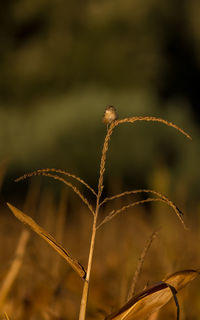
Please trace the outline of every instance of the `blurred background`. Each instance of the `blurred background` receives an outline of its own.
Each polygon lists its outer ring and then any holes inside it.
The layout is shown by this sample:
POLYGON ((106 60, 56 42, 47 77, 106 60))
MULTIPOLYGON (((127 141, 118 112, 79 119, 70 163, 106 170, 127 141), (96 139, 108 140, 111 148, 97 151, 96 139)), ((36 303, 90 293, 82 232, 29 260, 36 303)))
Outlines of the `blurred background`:
MULTIPOLYGON (((52 209, 52 202, 64 204, 61 185, 44 177, 40 181, 38 187, 28 187, 29 182, 14 183, 14 179, 20 175, 31 170, 49 167, 64 169, 81 177, 95 188, 97 187, 99 165, 106 128, 101 121, 106 105, 115 105, 120 118, 135 116, 156 116, 174 122, 192 136, 192 142, 175 130, 158 123, 147 123, 123 124, 114 131, 109 149, 105 176, 105 192, 111 194, 130 189, 149 188, 162 192, 177 203, 181 210, 186 211, 186 217, 197 229, 187 245, 183 241, 183 233, 176 237, 173 223, 169 222, 163 235, 165 245, 177 244, 157 268, 162 276, 167 271, 175 271, 180 268, 199 264, 198 249, 194 244, 198 243, 200 203, 199 199, 200 177, 199 163, 200 159, 200 123, 199 100, 200 66, 200 0, 170 0, 166 1, 152 0, 69 1, 25 0, 12 1, 0 2, 0 19, 1 23, 0 36, 0 167, 2 188, 1 192, 2 198, 21 207, 30 193, 40 192, 42 207, 52 209), (179 252, 180 256, 188 244, 188 252, 181 260, 174 262, 179 252)), ((7 233, 12 224, 13 239, 4 248, 11 248, 2 255, 3 261, 9 261, 15 246, 21 225, 15 230, 16 219, 8 218, 8 211, 4 207, 2 211, 1 234, 7 233), (7 219, 3 218, 5 212, 7 219)), ((151 232, 153 226, 148 226, 149 220, 144 223, 137 217, 134 241, 138 239, 138 246, 132 245, 137 252, 133 259, 137 260, 144 243, 140 241, 141 234, 151 232)), ((67 200, 68 215, 84 212, 79 228, 85 223, 85 211, 79 205, 70 191, 67 200)), ((110 270, 111 274, 121 257, 109 256, 110 270)), ((157 218, 159 210, 153 206, 156 212, 152 223, 156 225, 164 224, 165 212, 162 222, 157 218)), ((87 254, 74 247, 75 252, 86 260, 87 254)), ((86 237, 88 230, 79 230, 79 237, 86 237)), ((72 303, 72 320, 78 305, 72 303)), ((78 225, 70 219, 70 231, 78 225)), ((64 241, 70 242, 74 235, 70 233, 64 241)), ((79 291, 71 295, 79 301, 79 291)), ((111 285, 108 297, 114 299, 111 285)), ((141 208, 144 219, 148 210, 141 208)), ((116 223, 113 233, 117 232, 120 226, 116 223)), ((51 214, 46 226, 52 225, 51 214)), ((97 279, 102 279, 101 269, 97 279)), ((99 293, 97 306, 102 298, 99 293)), ((157 258, 157 250, 155 252, 154 264, 157 258)), ((21 292, 21 296, 26 297, 27 293, 21 292)), ((148 275, 152 268, 147 266, 148 275)), ((124 222, 119 220, 121 229, 124 222)), ((126 223, 124 233, 128 232, 126 223)), ((116 279, 113 275, 113 286, 116 279)), ((129 235, 132 240, 132 230, 129 235)), ((101 246, 99 256, 101 260, 101 246)))
POLYGON ((158 166, 169 169, 173 179, 185 179, 187 188, 194 193, 199 180, 199 122, 200 40, 200 4, 198 0, 184 1, 168 1, 164 3, 158 0, 138 1, 80 1, 28 1, 22 0, 16 2, 8 1, 1 4, 1 30, 0 67, 1 71, 0 86, 0 151, 1 160, 8 160, 10 173, 17 174, 32 169, 51 166, 67 169, 82 176, 96 185, 97 174, 101 149, 105 133, 102 117, 106 105, 110 104, 116 106, 120 117, 140 115, 152 115, 162 117, 182 127, 192 135, 193 139, 191 143, 171 129, 155 124, 146 124, 124 125, 117 129, 112 141, 111 160, 108 175, 117 177, 126 182, 131 179, 131 184, 140 181, 147 183, 148 175, 158 166))

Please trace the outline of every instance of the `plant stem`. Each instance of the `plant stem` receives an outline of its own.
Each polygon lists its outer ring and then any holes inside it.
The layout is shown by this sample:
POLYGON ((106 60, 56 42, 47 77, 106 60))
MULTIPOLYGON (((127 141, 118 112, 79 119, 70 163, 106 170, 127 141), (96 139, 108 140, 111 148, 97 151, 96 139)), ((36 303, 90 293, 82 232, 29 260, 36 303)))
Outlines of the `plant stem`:
POLYGON ((97 222, 100 205, 100 199, 102 194, 103 186, 103 177, 105 169, 106 154, 108 146, 109 139, 111 135, 112 131, 112 129, 107 131, 103 146, 101 159, 100 164, 100 171, 98 183, 98 189, 96 201, 96 209, 94 213, 93 218, 92 232, 90 246, 87 269, 86 278, 84 283, 81 301, 79 316, 79 320, 85 320, 86 314, 86 310, 88 298, 89 288, 90 279, 92 263, 93 259, 95 242, 97 229, 97 222))
POLYGON ((94 217, 92 229, 92 233, 90 245, 90 249, 89 254, 87 271, 86 278, 84 283, 81 301, 79 316, 79 320, 85 320, 86 313, 87 299, 88 301, 89 285, 91 272, 92 262, 93 258, 95 241, 97 228, 96 228, 98 212, 98 206, 94 217))

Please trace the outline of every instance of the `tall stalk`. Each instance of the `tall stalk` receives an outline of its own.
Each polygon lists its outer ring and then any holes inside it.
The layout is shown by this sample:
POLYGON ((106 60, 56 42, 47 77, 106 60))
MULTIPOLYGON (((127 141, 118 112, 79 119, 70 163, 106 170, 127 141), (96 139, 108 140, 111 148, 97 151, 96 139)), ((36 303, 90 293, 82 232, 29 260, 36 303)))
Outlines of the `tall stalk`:
POLYGON ((86 280, 85 278, 83 289, 81 301, 79 316, 79 320, 85 320, 87 303, 88 299, 89 288, 91 272, 92 265, 94 252, 95 243, 97 228, 97 223, 99 211, 100 205, 99 207, 100 198, 102 193, 103 185, 103 179, 101 179, 101 173, 100 176, 99 181, 102 183, 99 183, 98 190, 95 213, 93 218, 92 233, 91 237, 89 254, 88 259, 88 263, 86 275, 86 280))
POLYGON ((95 242, 97 229, 97 223, 100 205, 100 199, 102 194, 103 188, 103 176, 105 171, 105 167, 106 153, 108 149, 109 138, 110 138, 113 129, 108 128, 106 136, 104 142, 100 164, 100 171, 98 185, 98 190, 96 198, 96 209, 93 218, 92 232, 90 246, 86 276, 85 282, 84 283, 81 301, 79 316, 79 320, 85 320, 87 303, 89 290, 89 287, 91 272, 92 263, 93 259, 95 242))
POLYGON ((90 245, 89 255, 88 260, 88 264, 87 269, 86 278, 84 282, 83 290, 82 294, 81 303, 80 307, 79 320, 85 320, 86 312, 87 301, 88 299, 89 287, 91 271, 92 264, 94 252, 95 241, 97 228, 96 228, 98 213, 98 209, 95 214, 94 221, 93 219, 92 233, 90 245))
MULTIPOLYGON (((93 259, 95 242, 97 229, 101 225, 97 225, 99 210, 101 205, 100 200, 102 194, 105 168, 106 160, 107 153, 111 136, 115 127, 122 123, 133 123, 136 121, 152 121, 164 123, 165 125, 170 126, 176 129, 187 137, 191 139, 189 135, 179 127, 172 123, 167 121, 160 118, 152 117, 133 117, 131 118, 127 118, 116 120, 109 122, 103 122, 107 123, 107 131, 104 142, 102 152, 100 164, 100 168, 98 184, 98 191, 96 195, 96 209, 94 213, 93 218, 92 232, 90 246, 88 261, 87 271, 82 294, 81 303, 80 307, 79 320, 85 320, 86 314, 86 310, 88 297, 90 280, 92 263, 93 259)), ((166 199, 157 199, 160 201, 165 201, 173 207, 173 205, 166 199)), ((184 224, 179 212, 176 212, 179 218, 183 224, 184 224)), ((122 208, 118 211, 120 212, 124 209, 122 208)), ((154 201, 155 199, 149 199, 154 201)), ((176 206, 174 210, 176 211, 176 206)), ((129 206, 124 207, 128 208, 129 206)), ((105 113, 104 116, 105 118, 105 113)))

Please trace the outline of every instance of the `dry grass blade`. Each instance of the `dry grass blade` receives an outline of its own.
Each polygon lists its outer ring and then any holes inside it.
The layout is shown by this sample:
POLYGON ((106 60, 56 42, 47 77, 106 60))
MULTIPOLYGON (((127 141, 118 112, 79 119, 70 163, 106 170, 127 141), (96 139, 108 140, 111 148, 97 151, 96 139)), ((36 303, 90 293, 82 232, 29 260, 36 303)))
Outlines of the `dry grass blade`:
POLYGON ((6 320, 9 320, 9 318, 6 312, 5 313, 6 320))
POLYGON ((7 320, 9 320, 9 318, 6 312, 4 312, 5 318, 7 320))
POLYGON ((8 203, 7 204, 8 206, 14 215, 22 222, 27 225, 42 238, 62 256, 78 274, 81 278, 85 279, 86 273, 85 269, 84 268, 80 263, 75 260, 71 258, 67 251, 59 244, 56 241, 49 233, 42 228, 31 218, 18 209, 12 205, 8 203))
POLYGON ((20 236, 16 250, 15 255, 15 257, 9 269, 1 287, 0 292, 0 311, 1 311, 7 296, 18 274, 21 267, 23 261, 23 257, 25 252, 27 243, 30 235, 29 231, 25 230, 23 230, 20 236))
POLYGON ((142 203, 155 202, 163 202, 169 205, 173 208, 179 219, 183 225, 183 226, 187 231, 187 227, 186 227, 181 215, 179 211, 175 206, 170 203, 166 199, 162 198, 148 198, 143 200, 137 201, 136 201, 128 205, 124 206, 117 210, 113 210, 104 218, 102 222, 101 221, 97 227, 97 229, 101 227, 104 224, 108 222, 112 219, 118 214, 124 211, 137 205, 144 204, 142 203))
POLYGON ((38 170, 40 171, 34 171, 30 173, 28 173, 15 180, 15 181, 19 182, 17 181, 23 180, 30 177, 35 176, 45 176, 50 177, 54 179, 62 182, 73 190, 81 199, 87 206, 93 215, 94 215, 94 211, 92 207, 88 201, 79 190, 78 188, 71 183, 65 180, 64 178, 60 177, 60 176, 45 172, 38 170))
POLYGON ((100 173, 99 178, 98 189, 99 199, 101 195, 103 188, 103 177, 105 170, 106 155, 108 150, 109 144, 114 128, 123 123, 133 123, 137 121, 157 122, 163 123, 164 124, 177 130, 184 135, 189 139, 191 139, 190 135, 188 134, 182 129, 173 123, 165 120, 161 118, 151 117, 132 117, 130 118, 126 118, 118 120, 113 121, 110 125, 107 131, 107 133, 104 142, 101 159, 100 166, 100 173))
POLYGON ((31 173, 26 174, 14 180, 17 182, 25 179, 33 175, 41 175, 42 173, 49 172, 53 172, 65 175, 74 179, 82 184, 86 187, 96 196, 98 196, 97 195, 93 188, 88 185, 84 180, 79 177, 64 170, 53 168, 47 168, 43 169, 39 169, 31 173))
MULTIPOLYGON (((119 310, 110 315, 108 315, 104 320, 138 320, 145 319, 153 313, 157 311, 170 301, 169 300, 175 295, 175 291, 176 293, 194 279, 196 278, 199 273, 194 270, 183 270, 171 275, 167 278, 166 282, 161 282, 143 291, 139 294, 133 298, 119 310), (173 294, 171 289, 170 287, 173 287, 173 294)), ((180 313, 177 309, 177 315, 180 313)), ((177 300, 175 298, 175 303, 177 300)))
POLYGON ((153 241, 158 234, 158 232, 156 231, 154 231, 147 242, 147 243, 144 248, 140 256, 136 270, 134 274, 133 280, 128 294, 128 299, 126 300, 130 300, 133 296, 135 292, 136 283, 137 283, 139 276, 141 273, 141 272, 146 255, 153 241))

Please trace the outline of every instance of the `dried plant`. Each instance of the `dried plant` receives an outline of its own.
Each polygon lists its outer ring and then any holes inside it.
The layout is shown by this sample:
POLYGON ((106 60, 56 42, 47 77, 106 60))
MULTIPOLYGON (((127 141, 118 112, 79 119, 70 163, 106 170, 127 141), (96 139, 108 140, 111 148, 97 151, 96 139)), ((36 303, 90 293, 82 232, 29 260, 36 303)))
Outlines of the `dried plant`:
POLYGON ((136 320, 145 319, 153 313, 157 311, 165 305, 172 298, 174 299, 177 309, 177 313, 176 320, 180 320, 179 319, 180 310, 176 294, 180 290, 189 283, 197 277, 199 273, 195 270, 185 270, 174 273, 162 281, 143 291, 131 299, 119 310, 107 316, 104 320, 136 320))
MULTIPOLYGON (((182 213, 175 204, 164 195, 156 191, 144 189, 128 191, 102 199, 102 193, 104 186, 104 175, 106 168, 106 159, 112 134, 115 128, 122 124, 133 123, 140 121, 159 123, 165 124, 167 126, 175 129, 189 139, 191 139, 190 135, 176 125, 160 118, 152 117, 131 117, 117 120, 116 112, 110 119, 105 118, 110 111, 117 112, 113 108, 109 107, 104 115, 103 121, 107 126, 107 130, 103 145, 99 173, 97 192, 82 179, 75 175, 63 170, 51 168, 37 170, 19 177, 16 181, 19 181, 34 176, 38 176, 40 175, 49 177, 62 182, 72 189, 82 201, 87 206, 93 217, 93 221, 91 233, 91 238, 86 271, 82 265, 74 259, 70 255, 49 233, 36 224, 36 222, 21 211, 9 204, 8 205, 11 210, 19 220, 26 224, 41 237, 47 241, 71 266, 84 281, 83 285, 83 289, 79 315, 79 320, 85 320, 86 316, 86 311, 90 281, 96 235, 97 231, 106 223, 111 220, 117 215, 137 205, 147 202, 153 202, 158 201, 166 204, 171 207, 185 228, 186 228, 183 220, 182 213), (153 196, 138 201, 134 201, 116 210, 113 210, 102 220, 99 212, 102 206, 106 203, 127 196, 125 195, 143 194, 150 194, 153 196), (74 182, 70 182, 69 179, 79 183, 88 189, 96 199, 96 204, 94 208, 89 200, 81 193, 80 189, 75 186, 74 182)), ((140 264, 136 272, 130 292, 130 296, 133 293, 138 276, 141 269, 144 258, 149 247, 156 234, 153 234, 142 255, 140 264)), ((160 289, 160 287, 155 291, 165 290, 167 293, 167 300, 174 295, 170 290, 168 285, 164 283, 160 289)), ((125 319, 125 318, 111 315, 106 319, 125 319)), ((121 311, 119 311, 116 315, 119 315, 121 311)))
POLYGON ((23 260, 24 254, 26 250, 27 243, 30 235, 29 231, 25 229, 23 229, 19 239, 15 254, 15 257, 8 271, 0 290, 0 310, 2 310, 2 307, 7 297, 9 291, 18 274, 22 264, 23 260))
POLYGON ((137 283, 139 276, 141 272, 146 255, 153 241, 158 235, 158 231, 154 231, 147 242, 141 254, 138 262, 137 267, 135 271, 133 279, 129 290, 127 300, 129 300, 134 296, 135 292, 136 283, 137 283))

